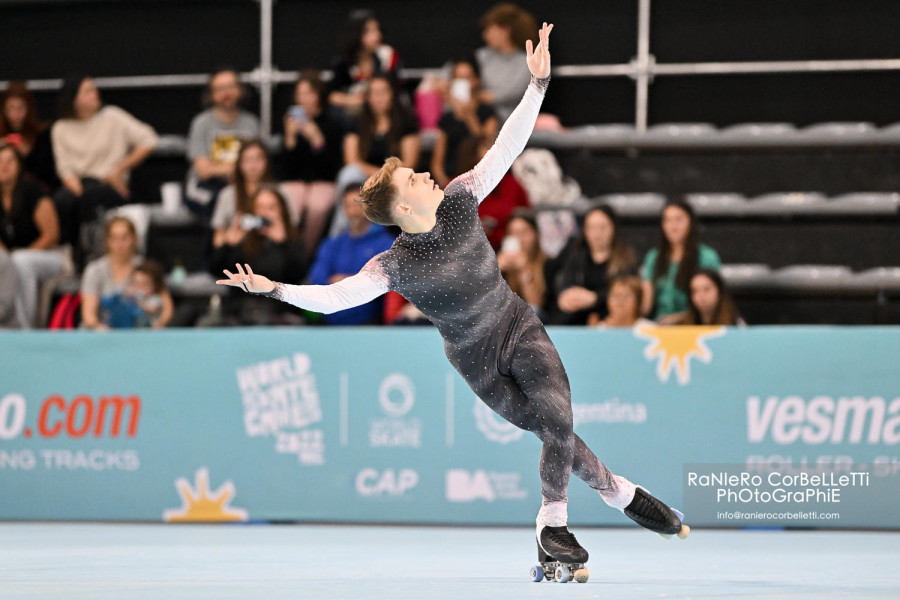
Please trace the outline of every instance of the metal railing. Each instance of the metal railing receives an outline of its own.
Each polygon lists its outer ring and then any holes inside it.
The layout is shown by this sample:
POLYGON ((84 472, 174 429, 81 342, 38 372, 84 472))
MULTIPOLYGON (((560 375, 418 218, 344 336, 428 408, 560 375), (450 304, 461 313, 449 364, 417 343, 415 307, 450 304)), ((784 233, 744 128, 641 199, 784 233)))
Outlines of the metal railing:
MULTIPOLYGON (((583 77, 629 77, 635 81, 635 129, 638 134, 646 133, 650 86, 655 77, 664 76, 847 72, 900 70, 900 58, 887 59, 730 62, 675 63, 657 63, 654 55, 650 53, 650 0, 638 0, 638 31, 636 55, 630 62, 621 64, 581 65, 560 65, 553 68, 554 77, 572 78, 583 77)), ((261 129, 266 136, 271 135, 273 89, 277 84, 292 83, 300 76, 298 71, 281 71, 272 64, 274 0, 251 0, 260 3, 260 65, 252 71, 239 74, 242 82, 255 86, 259 89, 261 129)), ((201 86, 208 82, 209 74, 181 74, 177 75, 153 75, 118 77, 99 77, 94 80, 98 88, 145 88, 201 86)), ((30 89, 42 91, 60 89, 62 79, 37 79, 27 81, 30 89)), ((404 69, 399 73, 402 78, 415 79, 440 73, 440 68, 428 69, 404 69)), ((8 82, 0 80, 0 86, 5 87, 8 82)), ((324 78, 328 79, 331 73, 323 72, 324 78)))

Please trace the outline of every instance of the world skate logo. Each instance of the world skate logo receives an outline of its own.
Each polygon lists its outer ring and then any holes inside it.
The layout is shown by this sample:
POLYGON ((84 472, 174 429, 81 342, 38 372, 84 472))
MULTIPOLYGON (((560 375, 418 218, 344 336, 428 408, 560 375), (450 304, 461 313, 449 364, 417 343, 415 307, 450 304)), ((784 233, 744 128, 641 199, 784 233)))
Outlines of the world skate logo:
POLYGON ((306 427, 322 420, 322 411, 315 376, 311 371, 311 361, 306 353, 297 353, 291 356, 258 363, 236 369, 236 376, 242 396, 245 432, 251 437, 275 437, 275 452, 297 455, 298 462, 305 465, 324 465, 324 432, 320 429, 310 429, 306 427))
POLYGON ((378 392, 378 399, 382 410, 386 417, 374 420, 370 422, 369 438, 371 447, 420 447, 422 424, 420 419, 414 418, 403 418, 408 414, 415 404, 415 389, 411 379, 402 373, 394 373, 389 375, 381 382, 378 392))
POLYGON ((498 500, 524 500, 527 496, 527 492, 520 487, 521 473, 500 473, 478 470, 471 472, 461 469, 452 469, 446 472, 445 484, 446 498, 449 502, 469 502, 480 500, 491 502, 498 500))
POLYGON ((644 349, 643 355, 650 361, 657 359, 657 376, 661 382, 666 382, 674 370, 679 384, 686 385, 690 380, 690 359, 694 358, 708 365, 712 359, 712 353, 705 344, 706 340, 725 335, 726 329, 721 326, 678 326, 672 327, 640 326, 634 329, 635 336, 653 342, 644 349))
POLYGON ((246 510, 229 506, 230 501, 235 495, 235 487, 232 481, 226 480, 217 490, 209 491, 209 474, 206 466, 196 470, 193 487, 185 478, 178 478, 175 482, 175 486, 182 500, 182 506, 177 509, 166 509, 163 514, 163 519, 168 522, 212 522, 247 521, 248 515, 246 510))
POLYGON ((357 491, 360 495, 368 497, 377 496, 392 496, 396 497, 403 496, 418 484, 419 480, 418 472, 411 469, 402 469, 398 471, 391 469, 380 471, 371 468, 367 468, 360 471, 356 476, 355 483, 357 491))
POLYGON ((474 406, 474 414, 477 428, 483 433, 488 440, 502 444, 506 444, 521 438, 524 431, 500 417, 477 397, 474 406))

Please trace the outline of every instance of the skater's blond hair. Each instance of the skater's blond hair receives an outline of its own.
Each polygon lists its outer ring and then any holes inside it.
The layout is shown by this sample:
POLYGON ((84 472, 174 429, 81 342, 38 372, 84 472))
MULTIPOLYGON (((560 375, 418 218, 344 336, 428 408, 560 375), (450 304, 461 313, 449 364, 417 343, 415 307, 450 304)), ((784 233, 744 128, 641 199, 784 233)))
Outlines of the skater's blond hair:
POLYGON ((390 157, 385 162, 382 168, 369 177, 361 189, 358 200, 364 207, 366 218, 375 223, 387 226, 396 225, 393 216, 395 203, 400 198, 399 190, 392 184, 392 177, 395 171, 403 165, 400 159, 395 157, 390 157))

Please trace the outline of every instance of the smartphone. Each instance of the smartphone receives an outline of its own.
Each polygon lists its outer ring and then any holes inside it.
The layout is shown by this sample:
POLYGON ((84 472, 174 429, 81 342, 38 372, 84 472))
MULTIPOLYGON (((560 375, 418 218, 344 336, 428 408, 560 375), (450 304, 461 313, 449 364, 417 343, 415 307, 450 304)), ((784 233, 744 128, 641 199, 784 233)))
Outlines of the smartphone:
POLYGON ((501 246, 501 252, 517 252, 521 251, 522 247, 520 240, 518 238, 511 236, 506 236, 503 240, 501 246))
POLYGON ((469 102, 471 98, 471 85, 469 80, 459 78, 452 81, 450 89, 450 93, 452 97, 462 102, 469 102))
POLYGON ((299 105, 294 105, 290 107, 288 112, 289 118, 300 123, 305 123, 308 119, 306 111, 304 107, 299 105))

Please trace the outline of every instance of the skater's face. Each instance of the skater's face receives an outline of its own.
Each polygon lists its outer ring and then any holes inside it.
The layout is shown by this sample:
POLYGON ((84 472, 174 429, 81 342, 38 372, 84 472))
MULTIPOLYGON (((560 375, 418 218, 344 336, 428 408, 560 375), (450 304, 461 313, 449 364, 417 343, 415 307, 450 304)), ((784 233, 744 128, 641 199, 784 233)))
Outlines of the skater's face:
POLYGON ((589 247, 593 251, 606 251, 611 247, 615 231, 613 222, 606 214, 599 210, 593 210, 586 216, 584 226, 584 233, 585 239, 589 247))
POLYGON ((28 109, 25 100, 14 96, 7 99, 3 106, 3 115, 12 131, 20 131, 23 129, 28 109))
POLYGON ((395 207, 399 214, 406 214, 407 210, 414 215, 425 217, 433 216, 444 197, 444 193, 433 180, 429 172, 416 173, 411 169, 402 167, 395 170, 392 176, 392 183, 397 188, 400 198, 395 207))
POLYGON ((680 245, 684 243, 688 236, 690 231, 690 217, 687 212, 677 206, 668 206, 664 211, 662 217, 662 228, 665 235, 670 244, 676 245, 680 245))
POLYGON ((79 118, 86 119, 91 117, 99 110, 101 105, 99 93, 92 79, 86 77, 82 82, 76 95, 73 104, 74 109, 79 118))
POLYGON ((692 302, 699 312, 703 315, 712 314, 715 310, 719 302, 719 293, 715 284, 710 278, 705 275, 695 275, 690 282, 690 293, 692 302))
POLYGON ((254 144, 248 147, 241 153, 239 167, 246 182, 255 184, 261 181, 267 169, 267 158, 265 153, 262 148, 254 144))

